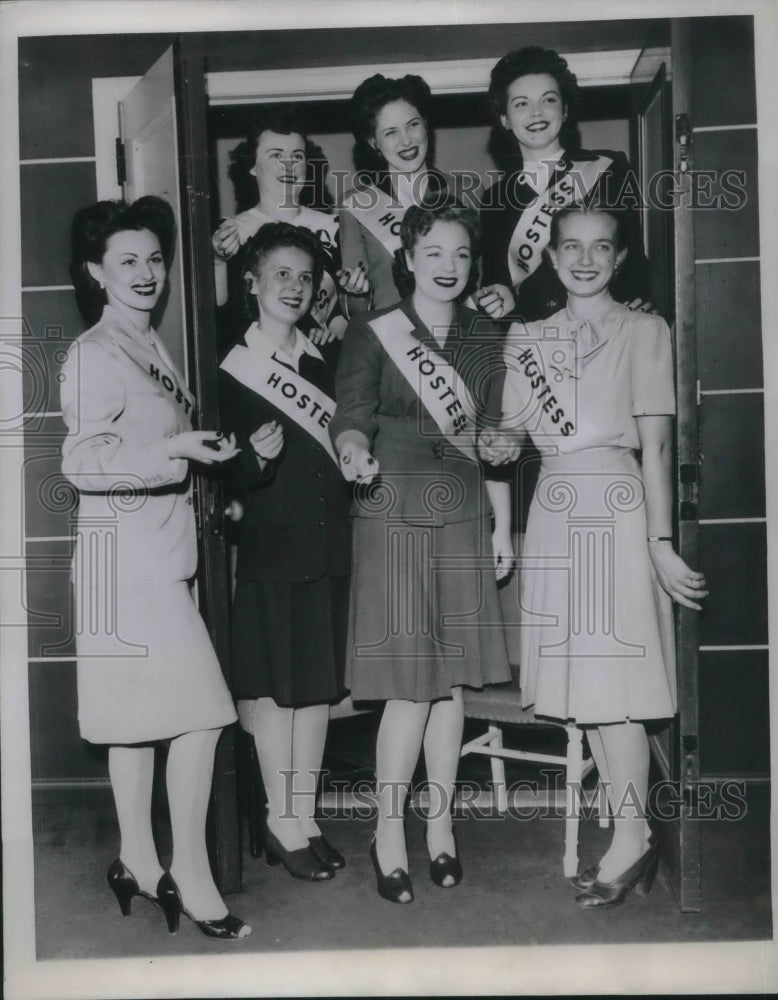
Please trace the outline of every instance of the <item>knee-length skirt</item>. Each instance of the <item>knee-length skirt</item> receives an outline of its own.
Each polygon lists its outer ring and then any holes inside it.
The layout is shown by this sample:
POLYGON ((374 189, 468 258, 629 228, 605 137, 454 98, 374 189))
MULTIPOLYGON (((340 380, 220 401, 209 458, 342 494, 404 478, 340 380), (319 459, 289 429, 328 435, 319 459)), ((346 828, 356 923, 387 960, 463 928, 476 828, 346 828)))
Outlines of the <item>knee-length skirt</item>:
POLYGON ((281 706, 296 707, 339 700, 344 694, 343 680, 349 583, 349 576, 331 576, 326 574, 312 581, 291 582, 269 578, 255 579, 239 578, 236 583, 232 616, 232 660, 233 692, 237 698, 271 697, 281 706))
POLYGON ((630 449, 597 448, 544 460, 531 508, 520 562, 522 622, 520 647, 522 696, 525 706, 534 705, 535 714, 584 723, 602 723, 672 717, 677 709, 672 601, 658 583, 648 550, 644 496, 640 467, 630 449))
POLYGON ((353 564, 345 681, 354 700, 405 699, 420 702, 450 697, 452 686, 478 687, 511 679, 501 612, 496 588, 489 523, 485 517, 437 526, 389 522, 379 518, 355 517, 353 564))
POLYGON ((147 579, 121 584, 114 590, 92 586, 76 589, 78 714, 81 737, 94 743, 131 744, 174 737, 189 732, 222 727, 236 720, 235 708, 205 626, 185 581, 163 582, 147 579))

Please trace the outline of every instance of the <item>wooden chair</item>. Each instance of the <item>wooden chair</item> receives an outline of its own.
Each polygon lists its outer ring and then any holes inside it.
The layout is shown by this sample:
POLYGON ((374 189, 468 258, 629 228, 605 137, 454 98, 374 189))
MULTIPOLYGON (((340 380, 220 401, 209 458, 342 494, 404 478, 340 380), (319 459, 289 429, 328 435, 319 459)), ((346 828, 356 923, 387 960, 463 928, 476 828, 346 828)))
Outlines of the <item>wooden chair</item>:
MULTIPOLYGON (((538 723, 531 709, 524 709, 521 704, 518 668, 512 666, 513 680, 509 683, 479 690, 464 689, 465 718, 483 720, 488 723, 486 732, 463 745, 460 757, 473 753, 491 757, 492 780, 497 810, 504 814, 508 808, 508 790, 506 786, 504 759, 510 759, 562 765, 565 771, 565 847, 563 867, 565 877, 572 877, 578 871, 578 834, 580 815, 581 780, 594 768, 593 759, 583 757, 583 731, 574 724, 554 723, 550 720, 538 723), (566 732, 566 748, 563 754, 544 753, 504 748, 503 733, 500 723, 515 726, 557 726, 566 732)), ((607 813, 600 809, 600 825, 607 825, 607 813)))

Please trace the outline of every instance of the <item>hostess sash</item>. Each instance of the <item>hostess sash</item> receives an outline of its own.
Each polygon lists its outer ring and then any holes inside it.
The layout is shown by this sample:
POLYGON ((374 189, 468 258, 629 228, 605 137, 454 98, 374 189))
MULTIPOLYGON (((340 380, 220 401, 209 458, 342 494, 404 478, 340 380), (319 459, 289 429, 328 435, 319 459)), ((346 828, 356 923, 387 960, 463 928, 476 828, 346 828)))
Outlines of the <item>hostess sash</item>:
POLYGON ((404 214, 404 209, 385 193, 371 184, 367 184, 363 187, 350 191, 345 195, 342 207, 347 211, 369 232, 373 235, 392 256, 401 248, 400 227, 404 214))
POLYGON ((219 366, 242 384, 256 393, 291 419, 314 439, 325 450, 337 467, 338 461, 331 442, 327 428, 335 409, 335 401, 297 373, 270 356, 262 357, 245 347, 238 345, 233 348, 219 366))
POLYGON ((423 346, 412 334, 415 325, 402 310, 397 309, 369 322, 384 349, 418 397, 444 437, 470 460, 478 461, 475 445, 476 424, 475 420, 476 408, 469 390, 454 368, 435 352, 423 346))
POLYGON ((524 280, 535 271, 541 262, 543 250, 548 243, 551 218, 562 208, 581 201, 591 193, 599 179, 611 165, 613 159, 601 155, 596 160, 583 162, 572 162, 571 167, 521 213, 511 238, 508 250, 508 264, 512 282, 516 291, 524 280))

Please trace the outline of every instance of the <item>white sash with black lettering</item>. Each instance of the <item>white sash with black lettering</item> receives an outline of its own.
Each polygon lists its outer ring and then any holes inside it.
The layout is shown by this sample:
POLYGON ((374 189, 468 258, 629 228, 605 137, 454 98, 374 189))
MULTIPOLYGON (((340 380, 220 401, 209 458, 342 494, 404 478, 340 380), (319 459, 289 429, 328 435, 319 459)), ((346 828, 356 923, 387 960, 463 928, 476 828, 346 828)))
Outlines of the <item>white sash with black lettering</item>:
POLYGON ((439 355, 421 344, 412 334, 415 325, 402 310, 397 309, 369 322, 386 352, 417 395, 444 437, 470 460, 479 461, 474 445, 476 430, 476 408, 469 390, 454 368, 439 355))
POLYGON ((601 155, 597 160, 571 163, 571 167, 522 212, 512 235, 508 250, 508 263, 512 282, 516 289, 535 271, 541 262, 543 250, 548 243, 551 217, 563 207, 579 202, 591 192, 599 179, 612 163, 612 159, 601 155))
POLYGON ((404 209, 392 198, 371 184, 365 184, 362 188, 352 190, 345 195, 342 207, 347 211, 369 232, 375 237, 392 256, 401 248, 400 227, 404 214, 404 209))
POLYGON ((219 366, 242 384, 264 398, 296 423, 313 438, 325 450, 337 466, 338 462, 327 428, 335 409, 334 400, 292 369, 284 365, 271 356, 262 357, 243 346, 238 345, 233 348, 219 366))

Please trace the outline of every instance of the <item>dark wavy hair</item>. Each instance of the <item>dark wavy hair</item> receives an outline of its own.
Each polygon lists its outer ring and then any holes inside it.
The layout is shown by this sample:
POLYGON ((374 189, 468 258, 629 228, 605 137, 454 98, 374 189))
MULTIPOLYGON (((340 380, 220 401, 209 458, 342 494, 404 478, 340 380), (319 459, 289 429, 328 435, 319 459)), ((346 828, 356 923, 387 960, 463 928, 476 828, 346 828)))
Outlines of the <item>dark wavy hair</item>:
POLYGON ((464 299, 477 287, 479 275, 477 262, 480 257, 481 227, 478 212, 453 198, 448 198, 443 200, 425 201, 420 205, 408 207, 401 223, 400 232, 402 249, 396 253, 393 268, 393 276, 401 297, 405 297, 413 291, 415 284, 413 272, 408 269, 405 254, 411 253, 419 239, 429 233, 436 221, 457 222, 466 229, 470 238, 471 252, 471 263, 470 278, 460 297, 464 299))
POLYGON ((307 168, 305 184, 301 192, 300 204, 326 211, 334 202, 327 188, 328 161, 322 149, 308 138, 302 111, 295 103, 275 106, 262 106, 256 110, 246 138, 229 152, 228 178, 232 181, 238 213, 258 205, 259 198, 257 179, 251 172, 255 165, 258 145, 262 134, 267 131, 282 135, 299 134, 303 140, 307 168))
POLYGON ((499 117, 506 114, 508 89, 513 82, 523 76, 537 74, 547 74, 553 77, 557 84, 566 114, 559 136, 563 150, 574 150, 580 146, 577 121, 578 107, 578 85, 576 76, 569 68, 566 60, 553 50, 535 46, 529 46, 509 52, 498 61, 492 69, 488 97, 495 120, 489 144, 489 148, 496 161, 506 169, 521 169, 521 158, 516 139, 499 121, 499 117))
POLYGON ((78 307, 87 323, 94 325, 99 319, 106 301, 105 291, 90 274, 87 266, 89 262, 100 264, 105 254, 108 240, 118 232, 148 230, 157 237, 166 267, 170 264, 175 244, 176 224, 174 213, 168 201, 155 196, 144 196, 129 204, 123 201, 101 201, 80 209, 74 217, 71 229, 71 253, 70 274, 75 290, 78 307))
MULTIPOLYGON (((277 249, 287 247, 297 248, 311 257, 313 282, 311 304, 321 282, 324 266, 318 240, 307 228, 295 226, 284 222, 273 222, 262 225, 257 232, 246 244, 241 252, 241 274, 251 273, 257 279, 262 265, 269 255, 277 249)), ((256 297, 251 291, 250 283, 246 281, 244 300, 244 315, 251 323, 260 317, 256 297)))
POLYGON ((359 85, 352 96, 349 106, 350 123, 355 142, 353 157, 357 172, 365 174, 368 179, 385 189, 388 182, 385 158, 369 144, 375 137, 377 117, 384 106, 395 101, 404 100, 415 108, 424 122, 428 133, 427 165, 431 165, 434 160, 434 136, 430 127, 430 110, 432 95, 428 85, 419 75, 409 74, 400 78, 388 78, 380 74, 374 74, 359 85))

